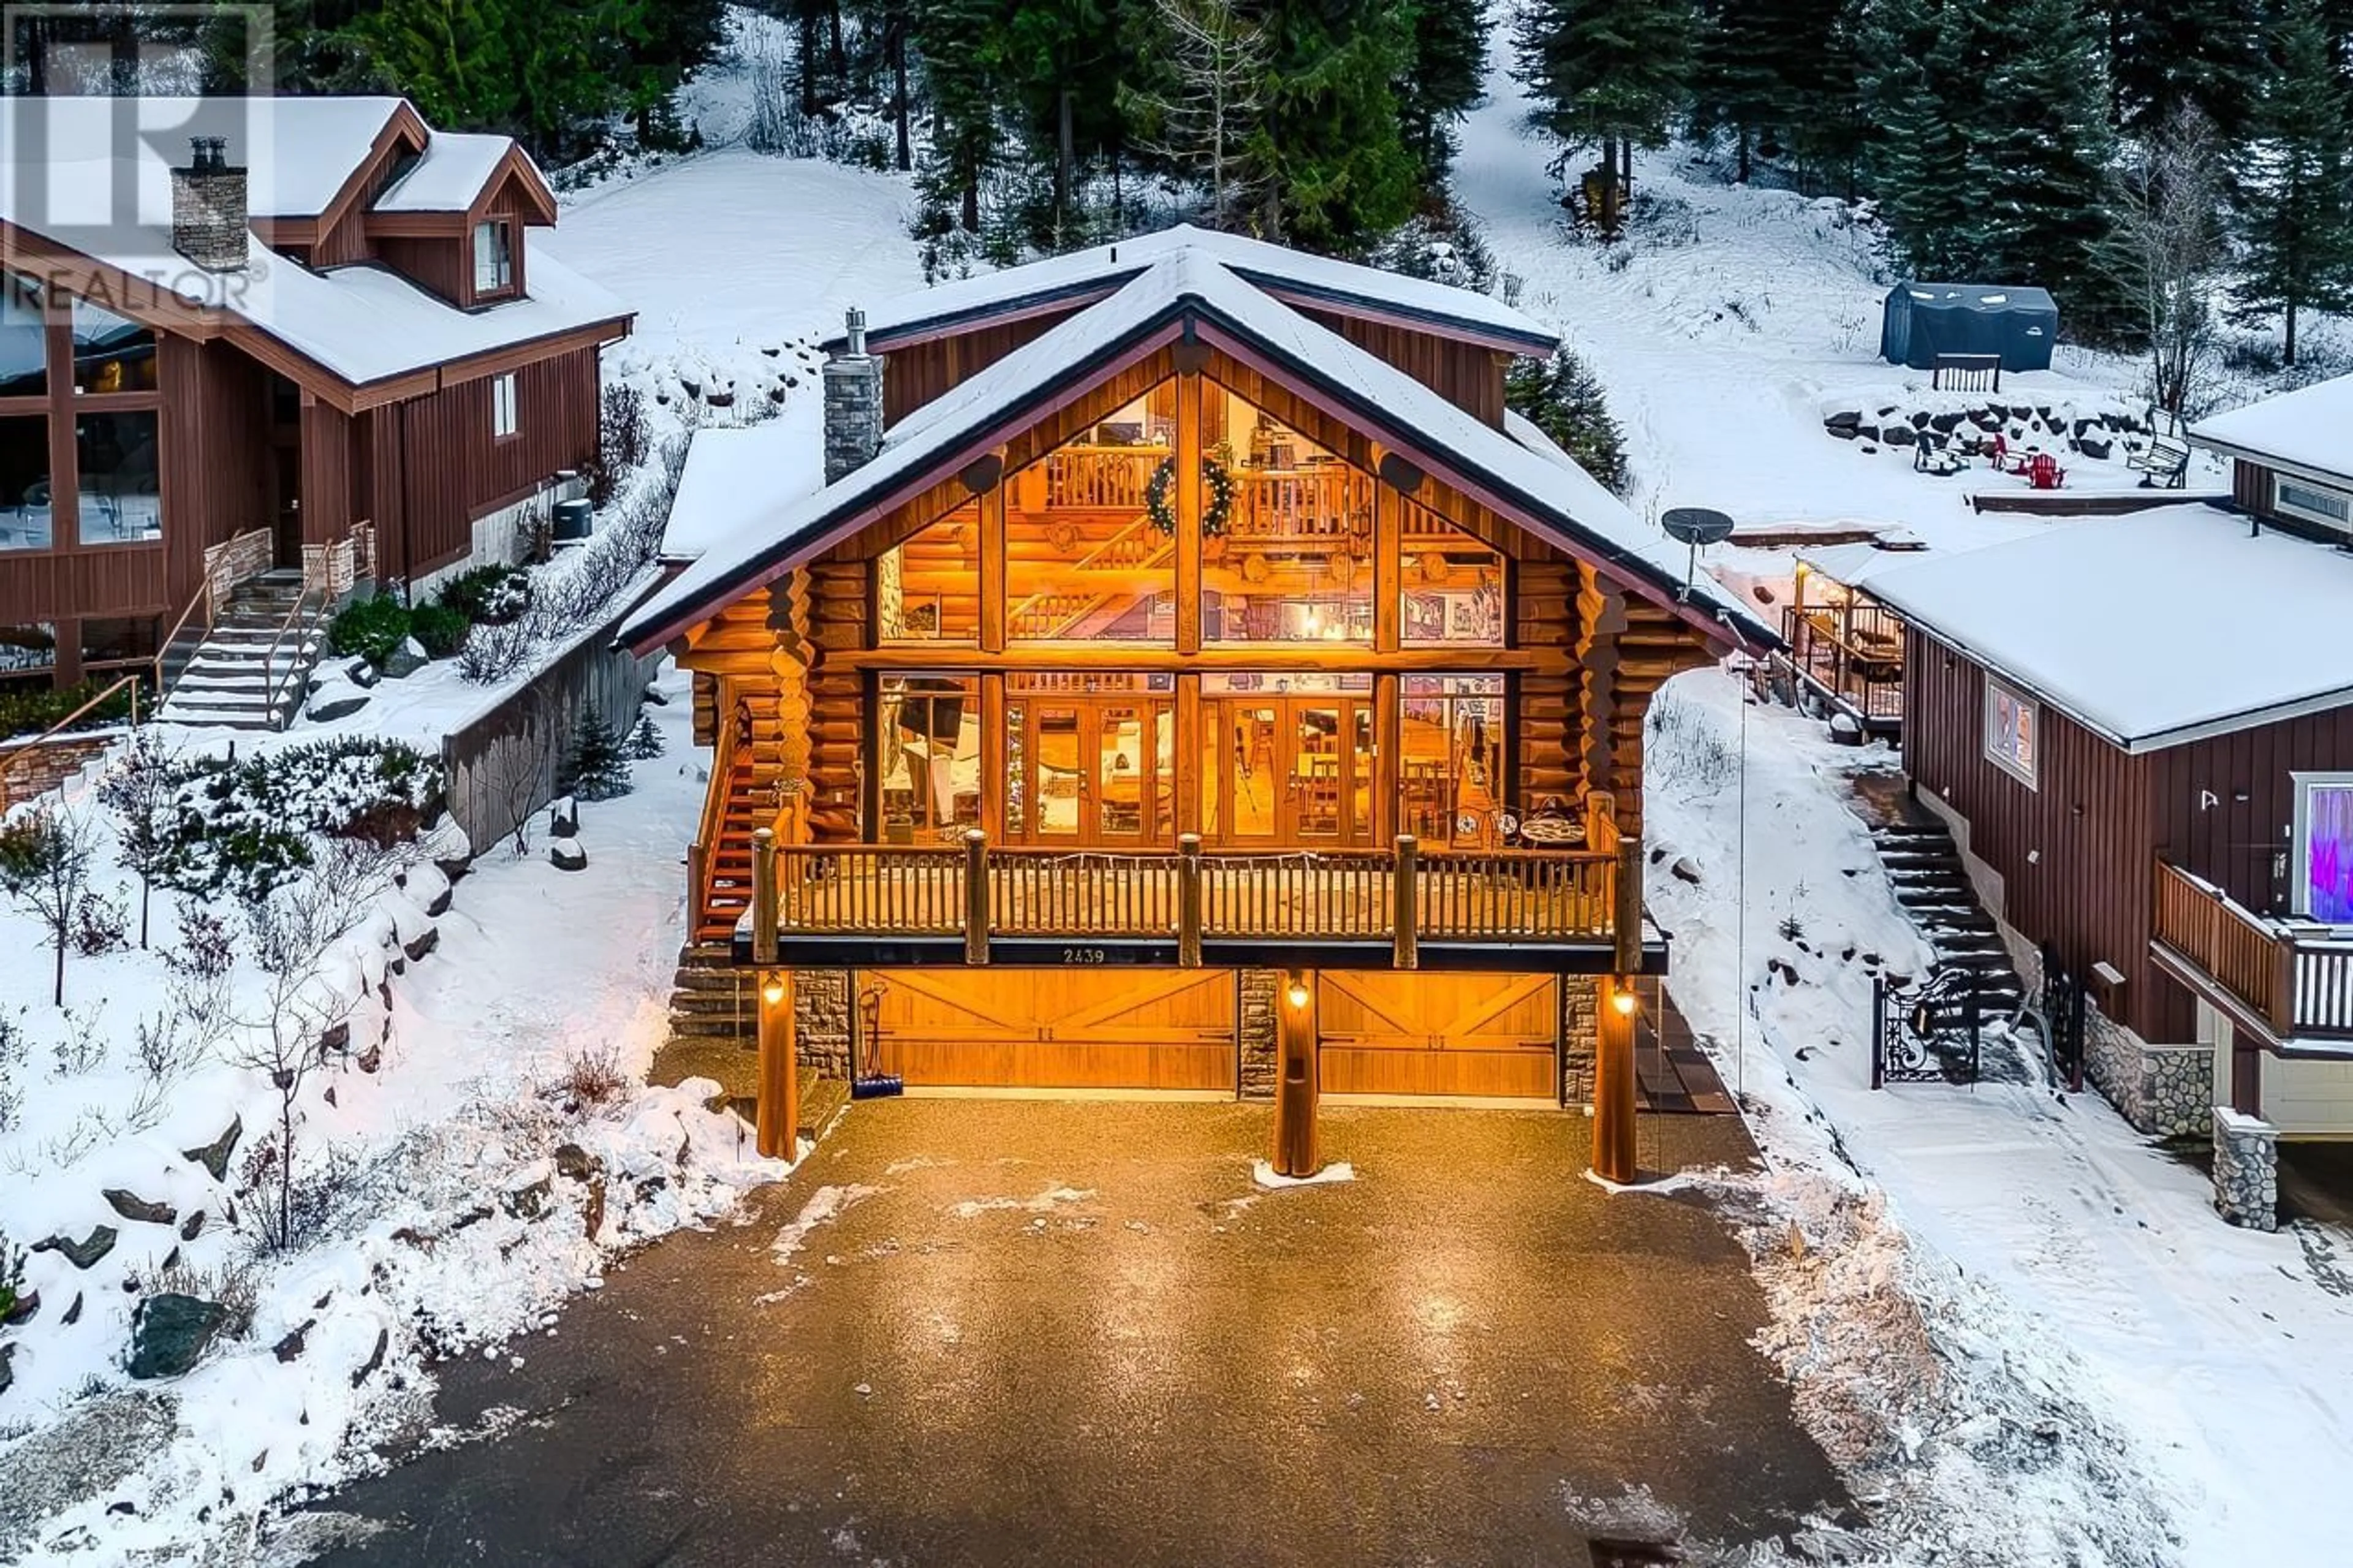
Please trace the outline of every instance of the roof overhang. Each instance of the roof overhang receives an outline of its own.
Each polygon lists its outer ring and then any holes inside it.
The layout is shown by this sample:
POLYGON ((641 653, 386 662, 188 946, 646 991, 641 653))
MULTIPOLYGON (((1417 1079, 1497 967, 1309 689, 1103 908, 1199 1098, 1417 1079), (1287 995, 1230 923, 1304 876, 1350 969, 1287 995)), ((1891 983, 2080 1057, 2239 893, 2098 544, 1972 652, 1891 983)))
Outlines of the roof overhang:
POLYGON ((2189 445, 2256 466, 2302 478, 2337 489, 2353 489, 2353 474, 2324 468, 2227 440, 2201 435, 2193 427, 2186 437, 2189 445))

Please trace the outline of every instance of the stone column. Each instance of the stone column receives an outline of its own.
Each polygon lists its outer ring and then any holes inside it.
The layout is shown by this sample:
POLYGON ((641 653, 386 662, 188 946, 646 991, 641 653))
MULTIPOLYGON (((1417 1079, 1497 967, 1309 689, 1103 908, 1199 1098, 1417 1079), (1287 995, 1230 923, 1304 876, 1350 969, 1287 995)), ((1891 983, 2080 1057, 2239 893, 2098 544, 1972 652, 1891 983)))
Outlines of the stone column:
POLYGON ((2277 1229, 2277 1129, 2263 1120, 2219 1105, 2212 1110, 2214 1149, 2213 1171, 2214 1204, 2218 1213, 2232 1225, 2270 1232, 2277 1229))
POLYGON ((1239 974, 1240 1097, 1249 1100, 1265 1100, 1274 1098, 1277 1075, 1277 1010, 1282 989, 1282 973, 1271 969, 1244 969, 1239 974))
POLYGON ((1585 975, 1563 975, 1559 982, 1561 989, 1561 1097, 1564 1106, 1571 1108, 1589 1107, 1593 1104, 1596 1056, 1599 1031, 1598 1010, 1599 1006, 1597 982, 1585 975))

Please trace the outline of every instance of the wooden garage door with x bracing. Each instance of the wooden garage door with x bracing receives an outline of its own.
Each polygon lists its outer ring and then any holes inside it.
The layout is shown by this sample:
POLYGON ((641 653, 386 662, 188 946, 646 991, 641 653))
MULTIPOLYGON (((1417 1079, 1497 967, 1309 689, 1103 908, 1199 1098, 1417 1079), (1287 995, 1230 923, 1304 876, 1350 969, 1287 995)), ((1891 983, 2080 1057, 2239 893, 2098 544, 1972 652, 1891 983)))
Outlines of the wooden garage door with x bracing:
POLYGON ((1229 970, 1089 972, 1060 969, 988 969, 865 971, 858 977, 862 1013, 881 1069, 915 1086, 1234 1090, 1236 1069, 1236 979, 1229 970))
POLYGON ((1324 972, 1320 977, 1318 1005, 1320 1087, 1324 1093, 1480 1097, 1556 1100, 1559 999, 1557 977, 1541 974, 1324 972))

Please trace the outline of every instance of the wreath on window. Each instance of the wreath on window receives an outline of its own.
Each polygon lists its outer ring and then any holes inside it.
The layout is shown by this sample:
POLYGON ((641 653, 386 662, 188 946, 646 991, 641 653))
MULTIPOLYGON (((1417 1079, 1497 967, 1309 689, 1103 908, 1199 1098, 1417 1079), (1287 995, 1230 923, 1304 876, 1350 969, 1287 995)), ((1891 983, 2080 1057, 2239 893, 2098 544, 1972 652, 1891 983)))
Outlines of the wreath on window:
MULTIPOLYGON (((1225 465, 1216 458, 1204 455, 1201 460, 1200 472, 1208 495, 1202 515, 1200 531, 1206 537, 1223 536, 1231 507, 1233 489, 1231 478, 1225 465)), ((1145 496, 1149 520, 1154 528, 1164 534, 1173 536, 1176 522, 1174 507, 1175 458, 1173 454, 1160 461, 1147 483, 1145 496)))

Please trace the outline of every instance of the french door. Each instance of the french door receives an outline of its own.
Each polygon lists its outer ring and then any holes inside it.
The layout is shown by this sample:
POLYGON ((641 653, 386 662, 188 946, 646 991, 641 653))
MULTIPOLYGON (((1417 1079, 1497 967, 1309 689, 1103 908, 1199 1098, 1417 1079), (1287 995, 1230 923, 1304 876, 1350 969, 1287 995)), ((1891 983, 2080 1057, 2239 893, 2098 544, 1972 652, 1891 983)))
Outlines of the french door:
POLYGON ((1320 694, 1310 696, 1225 696, 1206 702, 1202 781, 1204 832, 1211 841, 1235 847, 1356 847, 1373 843, 1374 728, 1371 703, 1361 697, 1320 694))
POLYGON ((1030 694, 1008 700, 1008 837, 1018 843, 1076 847, 1164 847, 1174 840, 1174 703, 1165 695, 1141 693, 1110 698, 1030 694))

